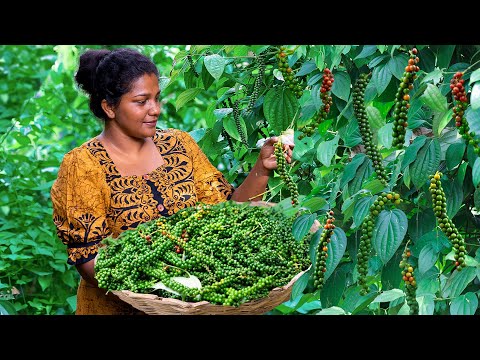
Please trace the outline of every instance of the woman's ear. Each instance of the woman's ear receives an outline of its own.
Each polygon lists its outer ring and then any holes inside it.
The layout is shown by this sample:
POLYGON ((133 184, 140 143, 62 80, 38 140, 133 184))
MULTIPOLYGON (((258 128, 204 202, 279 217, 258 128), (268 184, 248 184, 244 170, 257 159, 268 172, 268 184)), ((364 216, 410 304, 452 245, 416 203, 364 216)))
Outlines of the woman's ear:
POLYGON ((116 118, 115 117, 115 112, 113 106, 110 106, 104 98, 101 103, 101 106, 104 111, 108 117, 110 119, 116 118))

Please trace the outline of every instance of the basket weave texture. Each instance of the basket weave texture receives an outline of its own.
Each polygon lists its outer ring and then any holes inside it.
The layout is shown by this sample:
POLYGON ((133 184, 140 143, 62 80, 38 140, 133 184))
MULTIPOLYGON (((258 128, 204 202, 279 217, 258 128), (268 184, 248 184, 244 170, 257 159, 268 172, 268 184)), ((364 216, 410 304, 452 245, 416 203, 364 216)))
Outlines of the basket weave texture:
POLYGON ((286 285, 272 289, 267 297, 250 301, 237 306, 228 306, 212 304, 206 301, 192 302, 185 302, 177 299, 160 297, 153 294, 144 294, 136 293, 126 290, 110 291, 125 302, 142 311, 150 315, 258 315, 263 314, 273 309, 284 302, 288 301, 291 295, 293 285, 308 269, 299 273, 290 280, 286 285))

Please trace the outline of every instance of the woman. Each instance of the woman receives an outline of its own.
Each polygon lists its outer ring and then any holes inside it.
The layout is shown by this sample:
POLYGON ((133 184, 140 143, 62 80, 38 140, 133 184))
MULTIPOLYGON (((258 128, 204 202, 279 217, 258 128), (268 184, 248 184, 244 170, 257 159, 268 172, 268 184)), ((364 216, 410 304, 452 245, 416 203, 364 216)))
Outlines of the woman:
MULTIPOLYGON (((102 133, 66 154, 60 166, 58 176, 51 190, 54 220, 59 238, 67 245, 68 263, 76 266, 81 276, 77 297, 77 314, 128 314, 141 313, 112 294, 98 288, 94 273, 94 266, 99 244, 107 236, 117 237, 123 231, 134 228, 141 223, 163 216, 169 216, 181 209, 202 202, 212 204, 231 199, 241 202, 261 199, 257 195, 264 192, 271 172, 277 167, 273 145, 278 138, 271 138, 262 147, 257 161, 249 175, 239 187, 234 189, 211 163, 190 135, 186 132, 174 129, 158 130, 156 124, 160 113, 158 71, 154 63, 147 57, 131 49, 89 50, 82 54, 75 79, 80 88, 90 96, 89 106, 93 114, 105 122, 102 133)), ((285 150, 286 162, 291 162, 292 146, 285 150)))

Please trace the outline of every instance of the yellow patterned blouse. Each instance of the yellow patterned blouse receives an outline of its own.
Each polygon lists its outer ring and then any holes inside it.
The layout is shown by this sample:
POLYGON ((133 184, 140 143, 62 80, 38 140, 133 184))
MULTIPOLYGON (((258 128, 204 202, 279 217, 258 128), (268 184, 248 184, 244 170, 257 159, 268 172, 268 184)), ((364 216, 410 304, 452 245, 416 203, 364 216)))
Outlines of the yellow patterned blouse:
POLYGON ((51 197, 53 205, 53 217, 59 238, 67 245, 68 264, 84 264, 96 256, 99 242, 109 235, 116 237, 123 231, 134 228, 141 223, 163 216, 169 216, 183 208, 195 205, 199 201, 211 204, 229 200, 233 192, 233 188, 218 169, 213 166, 191 136, 186 132, 174 129, 158 130, 153 139, 165 163, 148 174, 143 175, 121 176, 106 150, 96 137, 67 153, 60 166, 57 179, 51 188, 51 197))

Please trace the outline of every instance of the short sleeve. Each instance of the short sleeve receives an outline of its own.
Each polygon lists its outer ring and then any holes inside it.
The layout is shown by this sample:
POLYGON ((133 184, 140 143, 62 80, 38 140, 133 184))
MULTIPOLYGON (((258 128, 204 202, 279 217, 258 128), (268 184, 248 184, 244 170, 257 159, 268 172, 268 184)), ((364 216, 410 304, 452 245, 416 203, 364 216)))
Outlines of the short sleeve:
POLYGON ((89 261, 95 257, 98 252, 98 245, 101 240, 111 234, 107 224, 106 215, 110 198, 109 191, 101 165, 86 148, 79 147, 66 154, 60 166, 57 178, 53 185, 50 193, 53 207, 53 219, 57 230, 57 234, 60 239, 67 247, 68 263, 72 265, 78 265, 89 261))
POLYGON ((197 194, 198 201, 209 204, 213 204, 228 200, 231 198, 234 190, 233 186, 229 183, 224 176, 209 160, 190 134, 182 131, 181 133, 182 141, 185 145, 193 160, 193 169, 195 186, 197 194))

